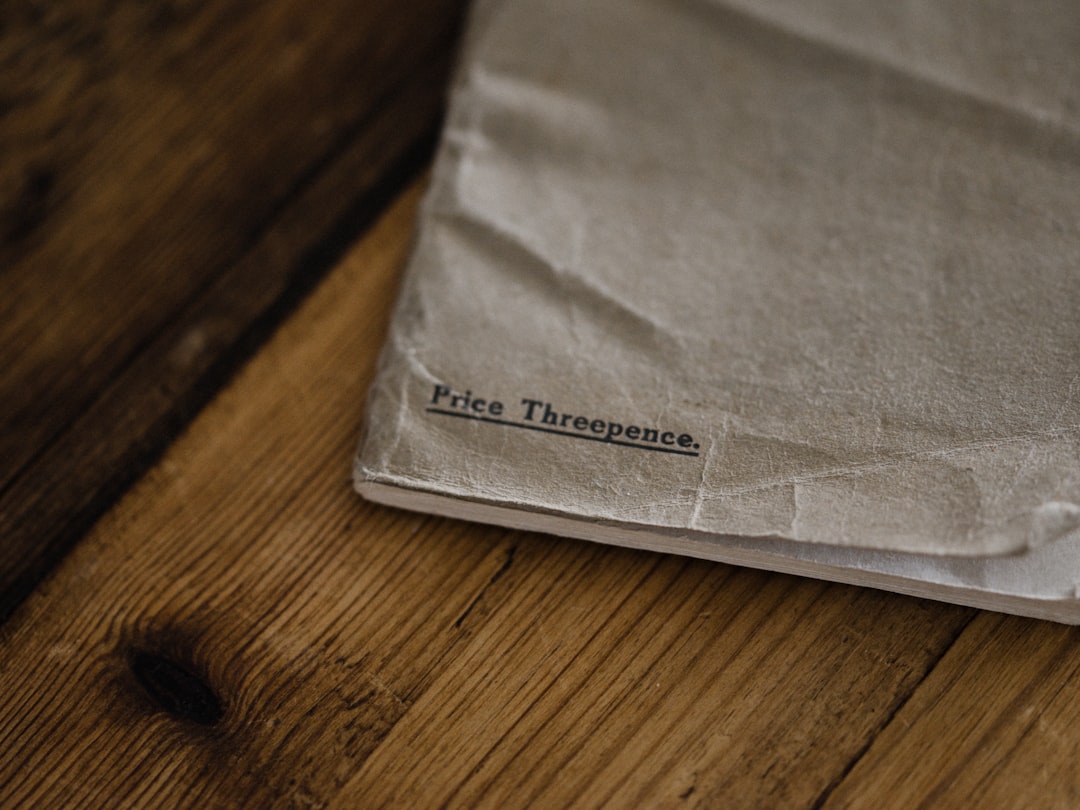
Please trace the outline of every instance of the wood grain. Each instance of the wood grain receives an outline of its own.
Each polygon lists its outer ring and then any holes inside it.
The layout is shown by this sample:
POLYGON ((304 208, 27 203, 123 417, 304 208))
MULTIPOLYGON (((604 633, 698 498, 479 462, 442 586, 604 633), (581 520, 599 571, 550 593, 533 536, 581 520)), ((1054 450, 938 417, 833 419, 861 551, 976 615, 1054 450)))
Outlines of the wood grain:
POLYGON ((79 1, 60 4, 6 3, 0 33, 0 339, 4 362, 0 385, 0 619, 8 613, 82 533, 143 470, 236 367, 310 288, 416 166, 435 132, 463 3, 437 0, 406 4, 389 2, 308 4, 285 0, 264 3, 79 1))
POLYGON ((417 196, 415 189, 390 211, 125 498, 107 514, 5 626, 0 664, 0 794, 17 804, 248 806, 597 806, 810 806, 834 786, 948 648, 973 612, 893 595, 688 560, 412 515, 364 503, 350 490, 349 469, 364 400, 409 238, 417 196))
POLYGON ((1072 808, 1080 805, 1080 776, 1075 765, 1080 754, 1080 635, 1075 627, 985 613, 980 614, 832 795, 827 807, 879 806, 882 794, 898 807, 1017 807, 1072 808))

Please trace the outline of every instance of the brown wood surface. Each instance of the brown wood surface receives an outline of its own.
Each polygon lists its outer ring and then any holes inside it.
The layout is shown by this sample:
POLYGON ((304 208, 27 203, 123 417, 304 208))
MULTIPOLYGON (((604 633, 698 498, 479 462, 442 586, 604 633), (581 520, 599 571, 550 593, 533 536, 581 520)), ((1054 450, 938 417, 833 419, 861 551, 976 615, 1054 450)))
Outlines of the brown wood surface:
POLYGON ((872 806, 877 796, 888 795, 898 807, 1007 807, 1074 808, 1080 806, 1080 725, 1080 640, 1076 628, 981 612, 833 794, 829 807, 872 806))
POLYGON ((63 4, 14 3, 0 11, 0 341, 6 366, 0 378, 0 607, 19 607, 0 628, 0 806, 159 806, 1077 807, 1077 630, 867 590, 416 515, 364 503, 351 489, 349 469, 369 385, 407 250, 461 8, 460 3, 134 2, 76 0, 63 4))
POLYGON ((0 12, 0 297, 0 537, 0 617, 4 616, 178 431, 232 370, 319 277, 417 163, 417 148, 432 141, 463 3, 452 0, 352 3, 238 2, 153 3, 77 0, 53 4, 14 2, 0 12))

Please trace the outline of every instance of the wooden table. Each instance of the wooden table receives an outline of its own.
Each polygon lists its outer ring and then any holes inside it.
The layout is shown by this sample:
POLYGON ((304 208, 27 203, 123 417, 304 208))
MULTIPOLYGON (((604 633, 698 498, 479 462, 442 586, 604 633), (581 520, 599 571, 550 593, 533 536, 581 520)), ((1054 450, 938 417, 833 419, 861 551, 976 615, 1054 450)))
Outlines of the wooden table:
POLYGON ((107 2, 14 0, 0 11, 0 243, 3 431, 0 435, 0 605, 0 804, 7 806, 623 806, 1080 806, 1078 632, 1061 626, 720 565, 425 517, 366 504, 350 488, 350 462, 429 163, 462 10, 457 0, 107 2))

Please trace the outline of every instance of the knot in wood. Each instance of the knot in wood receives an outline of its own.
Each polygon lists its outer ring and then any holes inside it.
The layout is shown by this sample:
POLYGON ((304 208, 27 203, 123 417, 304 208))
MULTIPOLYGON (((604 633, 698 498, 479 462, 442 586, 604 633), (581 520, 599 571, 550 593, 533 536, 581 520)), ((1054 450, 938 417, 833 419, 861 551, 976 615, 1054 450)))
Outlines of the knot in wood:
POLYGON ((224 717, 224 709, 221 701, 210 687, 200 678, 181 665, 158 654, 136 650, 131 653, 129 663, 135 678, 155 703, 174 717, 203 725, 214 725, 224 717))

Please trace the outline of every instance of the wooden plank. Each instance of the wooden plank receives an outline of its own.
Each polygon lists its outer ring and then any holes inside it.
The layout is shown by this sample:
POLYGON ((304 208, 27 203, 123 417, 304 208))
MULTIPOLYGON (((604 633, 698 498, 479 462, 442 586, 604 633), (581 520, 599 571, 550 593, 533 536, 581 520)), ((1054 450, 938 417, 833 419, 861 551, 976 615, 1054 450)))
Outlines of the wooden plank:
POLYGON ((948 640, 931 615, 939 609, 879 594, 672 558, 654 564, 605 549, 586 555, 575 548, 573 562, 555 564, 548 553, 518 586, 528 595, 513 594, 460 664, 444 674, 417 702, 343 790, 334 806, 347 807, 369 802, 374 806, 592 806, 810 807, 926 672, 948 640))
POLYGON ((416 168, 418 146, 429 142, 436 128, 462 3, 321 3, 317 12, 294 0, 257 4, 206 2, 181 6, 84 2, 53 4, 38 17, 33 3, 8 9, 0 40, 5 114, 0 120, 0 200, 4 297, 0 297, 0 343, 6 360, 0 387, 0 618, 5 617, 62 554, 148 464, 236 366, 325 271, 395 187, 416 168))
POLYGON ((976 619, 830 797, 829 807, 866 806, 872 796, 887 795, 896 807, 1016 807, 1071 808, 1080 804, 1080 776, 1075 765, 1080 753, 1080 637, 1074 627, 984 613, 976 619))
POLYGON ((348 471, 365 398, 412 225, 416 194, 411 192, 339 266, 156 465, 74 550, 5 626, 0 664, 0 794, 17 803, 173 805, 458 805, 811 805, 869 743, 951 642, 972 611, 880 593, 670 557, 418 516, 364 503, 351 490, 348 471))

